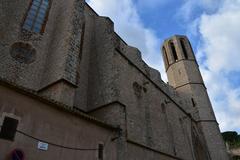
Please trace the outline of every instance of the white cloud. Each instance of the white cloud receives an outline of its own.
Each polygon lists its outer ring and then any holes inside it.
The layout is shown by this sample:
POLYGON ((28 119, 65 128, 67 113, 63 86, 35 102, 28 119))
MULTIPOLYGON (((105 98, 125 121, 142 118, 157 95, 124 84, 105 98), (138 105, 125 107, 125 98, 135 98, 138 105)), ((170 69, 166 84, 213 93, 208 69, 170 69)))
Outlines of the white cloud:
MULTIPOLYGON (((142 53, 143 59, 151 66, 159 70, 163 71, 163 63, 161 59, 160 46, 160 39, 155 35, 154 31, 144 26, 143 22, 141 20, 137 11, 136 4, 134 4, 132 0, 120 0, 122 1, 116 0, 89 0, 88 3, 99 15, 104 16, 108 16, 112 19, 115 24, 115 31, 130 45, 138 48, 142 53)), ((166 79, 165 74, 163 78, 166 79)), ((150 0, 154 2, 156 0, 150 0)))
POLYGON ((222 4, 224 0, 192 0, 184 0, 184 2, 179 11, 177 14, 180 17, 184 19, 182 20, 188 21, 192 19, 194 15, 194 14, 198 8, 204 9, 206 13, 207 12, 213 12, 219 8, 222 4))
POLYGON ((229 130, 236 130, 240 131, 240 86, 238 85, 233 86, 229 76, 240 76, 240 75, 235 75, 231 73, 240 71, 240 65, 239 61, 240 57, 240 34, 239 30, 240 26, 240 0, 233 0, 231 1, 225 0, 216 12, 211 14, 202 14, 200 18, 198 16, 198 30, 201 36, 201 42, 198 49, 198 57, 200 58, 204 57, 207 59, 201 65, 201 70, 203 73, 203 77, 205 81, 208 88, 209 93, 212 100, 214 109, 222 131, 229 130))
POLYGON ((240 91, 240 87, 232 88, 228 79, 222 72, 216 72, 209 70, 208 70, 201 66, 201 70, 203 78, 208 89, 208 92, 210 96, 213 108, 214 108, 217 119, 220 125, 220 127, 222 131, 231 130, 238 130, 239 132, 240 126, 240 116, 239 118, 240 112, 240 97, 239 99, 240 91))
POLYGON ((163 6, 165 5, 171 1, 174 1, 172 0, 147 0, 149 1, 143 0, 136 0, 136 6, 137 4, 138 8, 143 9, 153 9, 161 7, 159 6, 163 6))
POLYGON ((240 26, 240 3, 236 3, 233 10, 232 4, 225 3, 227 4, 215 14, 211 15, 204 14, 201 18, 200 23, 200 33, 202 34, 204 41, 204 47, 203 51, 207 54, 208 58, 208 64, 211 70, 218 71, 222 70, 231 71, 240 71, 240 65, 239 61, 240 57, 240 44, 239 46, 240 38, 240 34, 239 30, 240 26), (238 11, 236 9, 238 5, 238 11))

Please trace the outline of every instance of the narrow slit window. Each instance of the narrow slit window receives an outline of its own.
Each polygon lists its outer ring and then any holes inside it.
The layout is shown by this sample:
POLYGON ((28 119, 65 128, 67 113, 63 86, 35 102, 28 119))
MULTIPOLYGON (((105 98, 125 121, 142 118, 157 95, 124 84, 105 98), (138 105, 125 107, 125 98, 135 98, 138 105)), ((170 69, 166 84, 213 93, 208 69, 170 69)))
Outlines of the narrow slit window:
POLYGON ((162 113, 166 114, 164 113, 166 113, 166 108, 164 104, 162 102, 161 107, 162 113))
POLYGON ((5 117, 3 123, 1 127, 0 136, 0 138, 8 140, 13 141, 15 136, 18 124, 18 120, 8 117, 5 117))
POLYGON ((162 51, 163 49, 163 55, 165 59, 166 64, 168 67, 169 63, 166 51, 165 47, 163 47, 162 51))
POLYGON ((175 62, 176 61, 178 60, 177 53, 173 42, 170 42, 170 45, 175 62))
POLYGON ((32 2, 29 9, 25 19, 22 28, 23 26, 23 30, 24 29, 38 33, 42 33, 45 23, 49 7, 49 0, 32 0, 32 2))
POLYGON ((188 58, 187 50, 185 44, 184 39, 180 39, 180 42, 184 56, 187 60, 188 58))
POLYGON ((193 107, 197 106, 196 105, 196 103, 192 97, 191 99, 193 107))
POLYGON ((104 145, 103 144, 99 144, 98 147, 98 160, 103 160, 103 155, 104 145))

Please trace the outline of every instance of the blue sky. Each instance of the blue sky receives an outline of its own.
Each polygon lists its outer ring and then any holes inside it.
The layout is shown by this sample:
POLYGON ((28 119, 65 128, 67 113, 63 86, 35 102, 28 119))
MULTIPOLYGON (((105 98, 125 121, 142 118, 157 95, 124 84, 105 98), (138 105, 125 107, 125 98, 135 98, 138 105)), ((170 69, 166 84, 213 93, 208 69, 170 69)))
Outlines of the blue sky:
POLYGON ((115 30, 127 43, 140 49, 144 60, 152 67, 158 69, 161 73, 163 80, 167 81, 160 52, 160 47, 164 39, 176 34, 183 34, 189 37, 197 58, 203 78, 208 89, 208 91, 221 131, 232 130, 240 131, 240 54, 240 0, 152 0, 87 0, 90 6, 100 15, 110 17, 114 22, 115 26, 115 30))

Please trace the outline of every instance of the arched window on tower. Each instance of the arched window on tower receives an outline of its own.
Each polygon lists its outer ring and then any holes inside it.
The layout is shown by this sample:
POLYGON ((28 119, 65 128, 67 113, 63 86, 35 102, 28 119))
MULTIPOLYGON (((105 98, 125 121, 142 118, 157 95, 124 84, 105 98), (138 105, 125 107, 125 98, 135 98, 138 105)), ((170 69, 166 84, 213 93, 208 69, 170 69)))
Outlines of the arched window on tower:
POLYGON ((26 30, 31 31, 38 33, 43 33, 45 26, 48 13, 48 11, 50 7, 50 0, 32 0, 31 4, 30 5, 29 9, 25 18, 22 28, 26 30))
POLYGON ((185 58, 188 59, 187 48, 186 50, 185 41, 182 37, 180 40, 181 47, 185 58))
POLYGON ((169 63, 169 62, 166 51, 165 47, 162 48, 162 49, 164 60, 166 67, 168 67, 169 63))
POLYGON ((174 61, 177 61, 178 59, 176 50, 173 42, 171 40, 170 45, 170 47, 173 55, 174 61))

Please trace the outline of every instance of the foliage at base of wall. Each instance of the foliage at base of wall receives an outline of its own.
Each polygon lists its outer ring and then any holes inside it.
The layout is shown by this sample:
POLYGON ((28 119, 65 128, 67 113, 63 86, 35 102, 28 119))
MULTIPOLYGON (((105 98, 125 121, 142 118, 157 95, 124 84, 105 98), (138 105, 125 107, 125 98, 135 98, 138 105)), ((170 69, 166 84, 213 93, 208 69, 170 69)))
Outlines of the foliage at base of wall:
POLYGON ((240 160, 240 156, 235 156, 231 159, 234 160, 240 160))
POLYGON ((235 148, 239 148, 240 146, 240 136, 237 132, 233 131, 226 131, 228 132, 223 132, 222 135, 225 142, 228 143, 230 149, 235 148))

